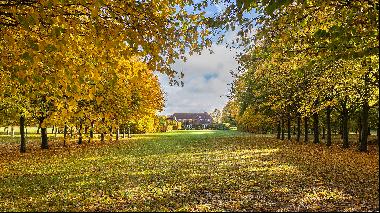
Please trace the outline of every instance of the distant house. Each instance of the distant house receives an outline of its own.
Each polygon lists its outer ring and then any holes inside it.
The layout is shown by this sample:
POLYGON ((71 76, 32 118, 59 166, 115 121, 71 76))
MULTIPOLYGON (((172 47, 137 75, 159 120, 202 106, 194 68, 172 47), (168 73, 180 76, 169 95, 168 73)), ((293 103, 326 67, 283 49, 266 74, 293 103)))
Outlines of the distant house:
POLYGON ((201 126, 203 129, 208 127, 208 126, 212 124, 212 117, 206 112, 202 113, 175 113, 168 118, 174 120, 181 122, 183 127, 187 129, 191 129, 196 126, 201 126))

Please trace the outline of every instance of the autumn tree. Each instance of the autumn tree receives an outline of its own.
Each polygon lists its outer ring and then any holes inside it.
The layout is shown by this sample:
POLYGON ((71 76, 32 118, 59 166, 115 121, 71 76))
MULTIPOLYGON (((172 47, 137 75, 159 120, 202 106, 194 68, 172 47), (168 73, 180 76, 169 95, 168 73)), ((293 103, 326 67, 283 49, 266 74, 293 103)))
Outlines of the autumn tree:
POLYGON ((222 117, 221 119, 223 123, 228 123, 232 125, 232 126, 236 126, 236 121, 238 113, 239 107, 238 109, 238 105, 235 100, 229 100, 223 108, 222 113, 222 117))
MULTIPOLYGON (((318 1, 299 1, 239 1, 229 4, 223 12, 214 20, 213 24, 227 28, 238 22, 241 27, 239 34, 240 44, 245 48, 245 52, 241 57, 240 63, 249 77, 243 77, 247 79, 255 79, 255 85, 268 85, 259 90, 260 95, 267 93, 265 103, 269 104, 277 115, 291 113, 305 117, 305 139, 307 139, 307 122, 309 117, 313 117, 314 142, 319 142, 319 116, 321 112, 327 111, 328 121, 332 110, 337 110, 341 113, 343 133, 343 147, 348 147, 348 123, 349 117, 356 109, 360 109, 362 126, 366 129, 361 133, 359 150, 366 151, 367 147, 367 137, 368 115, 369 109, 378 103, 378 54, 378 7, 375 1, 357 2, 318 1), (256 18, 248 18, 243 14, 253 10, 259 13, 256 18), (258 26, 255 32, 249 31, 254 23, 258 26), (270 73, 268 77, 263 75, 257 79, 259 73, 270 73), (290 113, 289 108, 296 111, 290 113), (271 84, 264 84, 269 80, 271 84)), ((236 91, 237 95, 241 93, 256 93, 249 89, 236 91)), ((332 144, 329 135, 327 145, 332 144)), ((331 128, 328 128, 328 136, 331 132, 331 128)))
POLYGON ((177 84, 176 76, 177 72, 170 67, 175 59, 184 59, 185 52, 198 52, 205 46, 210 44, 202 13, 191 13, 186 10, 187 2, 179 1, 162 1, 152 2, 130 1, 32 1, 0 1, 0 59, 0 71, 4 76, 6 87, 14 88, 10 94, 22 102, 11 103, 12 107, 21 104, 16 108, 25 110, 38 121, 41 128, 42 148, 48 148, 46 126, 51 125, 57 126, 79 125, 79 134, 82 134, 80 126, 108 126, 112 128, 133 117, 138 118, 142 107, 147 107, 146 112, 152 113, 161 107, 160 92, 140 92, 141 87, 130 88, 131 79, 144 82, 146 86, 153 86, 155 91, 160 91, 157 81, 152 72, 156 71, 168 74, 172 83, 177 84), (143 67, 124 74, 123 60, 143 67), (140 71, 152 73, 135 79, 133 76, 138 76, 140 71), (119 89, 117 94, 107 94, 109 89, 119 89), (153 102, 149 106, 140 103, 153 102), (144 98, 147 93, 153 98, 144 98), (97 108, 91 105, 96 102, 97 108), (16 88, 11 85, 21 85, 16 88))

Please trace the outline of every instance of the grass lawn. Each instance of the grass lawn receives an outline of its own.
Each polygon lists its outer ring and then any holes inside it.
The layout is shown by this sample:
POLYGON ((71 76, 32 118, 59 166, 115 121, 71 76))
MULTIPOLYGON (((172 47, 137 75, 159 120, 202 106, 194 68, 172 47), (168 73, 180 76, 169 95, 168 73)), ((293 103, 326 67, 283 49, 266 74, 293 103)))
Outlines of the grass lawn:
POLYGON ((50 150, 40 150, 38 141, 29 140, 27 153, 19 154, 16 141, 7 143, 7 139, 1 137, 0 156, 0 211, 305 211, 379 211, 379 154, 377 145, 370 145, 368 153, 360 153, 354 149, 342 150, 338 145, 328 148, 320 144, 298 144, 293 141, 279 141, 269 137, 262 137, 235 131, 174 131, 169 133, 137 135, 132 138, 119 141, 78 145, 73 142, 63 148, 61 140, 51 141, 50 150))

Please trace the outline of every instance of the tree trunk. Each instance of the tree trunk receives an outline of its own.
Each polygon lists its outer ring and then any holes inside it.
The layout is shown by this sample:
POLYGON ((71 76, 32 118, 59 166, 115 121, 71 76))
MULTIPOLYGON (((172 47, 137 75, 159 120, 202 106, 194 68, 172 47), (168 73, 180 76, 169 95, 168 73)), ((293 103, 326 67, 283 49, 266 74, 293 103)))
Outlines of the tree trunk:
POLYGON ((131 138, 130 127, 128 125, 128 138, 131 138))
POLYGON ((14 127, 12 125, 11 128, 11 132, 13 138, 15 135, 14 127))
POLYGON ((90 133, 88 134, 90 134, 89 141, 90 143, 92 139, 93 139, 94 135, 94 121, 91 121, 90 133))
POLYGON ((38 126, 37 130, 37 134, 40 134, 40 127, 38 126))
POLYGON ((101 142, 104 142, 105 140, 105 138, 106 130, 104 126, 105 120, 104 116, 102 119, 102 126, 103 124, 102 129, 101 138, 101 142))
POLYGON ((331 146, 332 143, 331 138, 331 111, 332 111, 331 107, 328 107, 326 113, 326 117, 327 133, 327 139, 326 144, 327 146, 331 146))
POLYGON ((297 142, 300 142, 301 130, 301 116, 299 115, 297 115, 297 142))
POLYGON ((308 117, 305 117, 304 120, 304 133, 305 137, 304 138, 304 142, 308 142, 308 117))
POLYGON ((102 143, 103 142, 105 141, 105 135, 103 131, 100 136, 102 137, 100 139, 102 143))
POLYGON ((380 144, 380 138, 379 140, 380 134, 380 103, 378 103, 378 113, 377 128, 377 140, 379 146, 380 144))
POLYGON ((21 138, 20 151, 21 153, 25 153, 26 151, 26 145, 25 134, 24 130, 25 128, 25 117, 26 116, 22 115, 20 117, 20 132, 21 138))
POLYGON ((362 111, 361 119, 362 123, 361 139, 360 142, 359 150, 363 152, 367 151, 368 137, 368 123, 369 107, 368 102, 366 99, 363 104, 362 111))
POLYGON ((47 128, 45 127, 46 128, 41 128, 41 137, 42 141, 41 146, 42 149, 48 149, 48 139, 47 132, 47 128))
POLYGON ((41 136, 41 148, 44 149, 48 149, 48 142, 47 129, 46 127, 42 127, 42 124, 45 118, 40 118, 40 120, 39 118, 40 122, 39 126, 40 124, 41 136))
POLYGON ((362 113, 361 111, 358 117, 358 144, 360 144, 362 139, 362 128, 363 130, 362 125, 362 113))
POLYGON ((284 140, 285 136, 285 123, 283 117, 281 120, 281 140, 284 140))
POLYGON ((51 134, 54 134, 55 126, 53 126, 52 129, 51 134))
POLYGON ((78 134, 78 144, 82 144, 82 129, 83 123, 82 125, 82 120, 80 119, 79 129, 78 134))
POLYGON ((113 139, 113 129, 114 128, 110 127, 110 141, 114 140, 113 139))
POLYGON ((116 141, 120 140, 119 139, 119 128, 117 128, 116 133, 116 141))
POLYGON ((277 139, 280 139, 281 133, 281 121, 279 120, 277 124, 277 139))
POLYGON ((348 132, 348 110, 346 106, 346 103, 343 104, 342 117, 342 128, 343 144, 343 148, 347 148, 349 147, 348 132))
POLYGON ((57 126, 55 129, 54 135, 55 133, 55 139, 57 136, 58 130, 59 130, 57 126))
POLYGON ((313 127, 314 131, 313 129, 314 135, 314 143, 318 143, 320 142, 319 139, 319 120, 318 113, 314 113, 313 116, 313 127))
POLYGON ((323 126, 322 129, 322 138, 324 141, 325 137, 325 126, 323 126))
POLYGON ((124 127, 123 130, 123 136, 121 137, 125 138, 125 133, 126 129, 124 127))
POLYGON ((291 124, 291 119, 290 115, 288 115, 287 122, 287 139, 290 140, 291 138, 291 127, 290 122, 291 124))
POLYGON ((64 146, 66 146, 67 132, 67 126, 65 123, 64 128, 64 133, 63 131, 64 137, 64 146))
MULTIPOLYGON (((368 123, 369 111, 369 106, 368 99, 369 93, 368 88, 369 76, 369 72, 366 72, 364 76, 364 92, 363 96, 364 98, 363 102, 361 119, 362 121, 362 134, 359 149, 362 152, 364 152, 368 150, 368 146, 367 148, 368 142, 368 135, 370 135, 370 128, 368 123)), ((369 71, 371 71, 372 70, 370 66, 369 71)))

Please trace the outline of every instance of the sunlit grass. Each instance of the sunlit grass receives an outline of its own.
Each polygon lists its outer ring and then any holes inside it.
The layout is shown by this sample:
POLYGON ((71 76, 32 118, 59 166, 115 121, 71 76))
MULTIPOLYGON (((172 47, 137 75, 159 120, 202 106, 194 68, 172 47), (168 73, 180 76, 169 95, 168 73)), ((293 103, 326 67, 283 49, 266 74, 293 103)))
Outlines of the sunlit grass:
POLYGON ((133 135, 133 138, 110 142, 103 144, 98 141, 80 146, 75 144, 63 149, 55 149, 55 145, 62 142, 52 142, 52 150, 44 151, 31 150, 21 156, 17 151, 7 155, 0 155, 0 210, 7 211, 305 211, 343 211, 348 209, 357 211, 378 209, 379 170, 378 163, 378 151, 371 148, 369 153, 361 153, 354 150, 342 150, 336 147, 328 149, 322 145, 303 144, 287 141, 279 141, 266 137, 257 137, 251 134, 234 131, 176 131, 160 134, 133 135))

